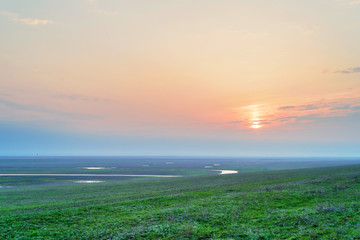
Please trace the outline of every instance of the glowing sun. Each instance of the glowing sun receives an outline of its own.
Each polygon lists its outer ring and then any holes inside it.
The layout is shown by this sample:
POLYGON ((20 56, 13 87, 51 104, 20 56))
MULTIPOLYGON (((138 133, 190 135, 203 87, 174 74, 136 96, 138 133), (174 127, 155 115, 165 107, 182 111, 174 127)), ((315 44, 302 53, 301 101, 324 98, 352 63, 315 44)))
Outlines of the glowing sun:
POLYGON ((254 129, 257 129, 262 127, 259 123, 258 121, 254 121, 250 127, 254 129))

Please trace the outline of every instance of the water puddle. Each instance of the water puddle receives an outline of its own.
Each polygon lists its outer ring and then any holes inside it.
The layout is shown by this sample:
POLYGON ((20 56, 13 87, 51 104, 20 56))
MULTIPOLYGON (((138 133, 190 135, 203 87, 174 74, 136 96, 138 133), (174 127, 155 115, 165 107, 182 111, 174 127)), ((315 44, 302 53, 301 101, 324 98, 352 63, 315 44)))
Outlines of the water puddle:
POLYGON ((105 169, 109 169, 111 168, 99 167, 83 167, 83 169, 94 170, 105 169))
POLYGON ((219 171, 220 173, 219 172, 220 175, 229 174, 237 174, 238 172, 239 171, 231 170, 212 170, 215 171, 219 171))
POLYGON ((74 183, 101 183, 105 181, 90 180, 77 180, 79 181, 74 181, 74 183))
POLYGON ((36 173, 25 173, 27 174, 22 173, 14 174, 15 173, 9 174, 0 173, 0 176, 48 176, 59 177, 57 176, 64 177, 111 177, 160 177, 164 178, 179 177, 184 177, 181 175, 161 175, 143 174, 73 174, 45 173, 47 174, 41 173, 42 174, 36 173))

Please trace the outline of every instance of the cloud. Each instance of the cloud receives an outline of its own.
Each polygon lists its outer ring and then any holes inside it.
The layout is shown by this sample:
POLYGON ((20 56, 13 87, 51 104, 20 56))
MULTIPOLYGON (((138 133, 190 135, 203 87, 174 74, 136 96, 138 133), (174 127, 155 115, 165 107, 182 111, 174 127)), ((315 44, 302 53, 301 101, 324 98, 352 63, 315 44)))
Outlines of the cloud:
POLYGON ((4 93, 0 93, 0 97, 1 96, 9 97, 11 95, 4 93))
POLYGON ((314 34, 315 32, 315 28, 311 26, 306 25, 302 25, 300 26, 296 26, 297 29, 302 33, 306 35, 314 34))
POLYGON ((335 107, 329 109, 331 110, 340 110, 355 109, 353 108, 352 108, 350 104, 346 104, 344 105, 337 106, 335 107))
POLYGON ((233 124, 240 124, 244 122, 242 121, 231 121, 226 123, 233 124))
POLYGON ((360 67, 356 67, 354 68, 349 68, 345 70, 336 71, 335 73, 346 74, 356 73, 360 72, 360 67))
POLYGON ((296 106, 284 106, 277 108, 280 110, 284 110, 296 108, 296 106))
POLYGON ((34 26, 41 25, 46 25, 53 24, 53 22, 49 20, 42 19, 30 18, 21 18, 17 13, 9 12, 3 12, 3 14, 7 15, 11 20, 17 22, 21 22, 25 24, 34 26))
POLYGON ((307 105, 291 106, 293 105, 289 106, 282 106, 277 109, 280 110, 291 110, 296 109, 298 111, 302 111, 315 110, 320 108, 322 107, 324 107, 316 104, 305 104, 307 105))
POLYGON ((307 105, 302 105, 298 107, 298 110, 303 111, 311 110, 315 110, 320 108, 322 107, 315 104, 309 104, 307 105))
POLYGON ((293 116, 289 116, 283 117, 276 119, 277 120, 284 121, 282 122, 291 121, 303 121, 301 122, 306 121, 306 122, 310 121, 314 121, 316 119, 321 118, 321 116, 317 114, 307 114, 309 115, 295 116, 297 115, 293 116))
POLYGON ((76 94, 58 94, 60 95, 55 95, 56 98, 65 99, 76 101, 81 101, 96 102, 100 102, 109 101, 109 99, 103 98, 92 97, 76 94))
POLYGON ((48 20, 37 19, 25 18, 19 18, 18 21, 22 22, 28 25, 43 25, 52 24, 52 21, 48 20))
POLYGON ((8 107, 19 110, 32 112, 45 113, 59 115, 76 117, 97 118, 98 116, 93 115, 89 115, 73 113, 55 110, 40 106, 28 104, 22 104, 11 101, 1 98, 0 99, 0 104, 1 104, 8 107))
POLYGON ((350 97, 339 96, 332 98, 300 104, 292 104, 280 106, 273 104, 251 105, 234 109, 231 121, 225 123, 230 124, 234 127, 245 128, 250 128, 255 122, 263 128, 276 127, 282 125, 288 125, 294 127, 299 127, 299 124, 303 124, 329 118, 338 117, 345 117, 360 111, 360 99, 359 95, 350 97), (233 125, 235 123, 239 123, 240 124, 233 125))
POLYGON ((48 113, 54 113, 54 111, 46 108, 41 107, 34 105, 29 105, 21 104, 14 102, 3 99, 0 98, 0 104, 13 108, 20 110, 32 111, 48 113))

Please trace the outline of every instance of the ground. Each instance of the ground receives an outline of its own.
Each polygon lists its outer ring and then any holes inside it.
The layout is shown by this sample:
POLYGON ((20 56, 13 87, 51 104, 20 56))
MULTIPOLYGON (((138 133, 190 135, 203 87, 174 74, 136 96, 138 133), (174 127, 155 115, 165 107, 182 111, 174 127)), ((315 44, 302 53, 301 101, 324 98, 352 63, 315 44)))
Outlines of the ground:
POLYGON ((129 181, 113 181, 93 184, 31 185, 0 189, 0 239, 7 239, 355 239, 360 238, 360 204, 358 200, 360 196, 360 165, 349 166, 243 173, 227 175, 198 176, 173 179, 140 179, 129 181))

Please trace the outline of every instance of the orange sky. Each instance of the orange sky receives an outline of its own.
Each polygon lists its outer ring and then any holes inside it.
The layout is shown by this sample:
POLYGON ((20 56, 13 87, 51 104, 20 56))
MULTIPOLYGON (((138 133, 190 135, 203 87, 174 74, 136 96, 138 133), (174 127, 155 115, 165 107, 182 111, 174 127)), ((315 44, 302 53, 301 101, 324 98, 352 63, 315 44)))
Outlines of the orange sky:
MULTIPOLYGON (((254 1, 134 1, 92 0, 51 2, 35 1, 27 3, 11 0, 0 3, 0 25, 2 32, 0 50, 0 121, 25 125, 30 123, 54 131, 134 136, 199 137, 207 138, 217 136, 226 139, 240 138, 279 139, 316 139, 326 141, 343 129, 351 128, 351 132, 360 132, 358 125, 360 108, 360 50, 357 46, 360 41, 360 3, 354 0, 254 1), (305 132, 303 136, 298 135, 301 129, 305 132)), ((342 136, 342 141, 360 141, 353 133, 342 136)))

